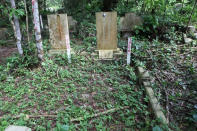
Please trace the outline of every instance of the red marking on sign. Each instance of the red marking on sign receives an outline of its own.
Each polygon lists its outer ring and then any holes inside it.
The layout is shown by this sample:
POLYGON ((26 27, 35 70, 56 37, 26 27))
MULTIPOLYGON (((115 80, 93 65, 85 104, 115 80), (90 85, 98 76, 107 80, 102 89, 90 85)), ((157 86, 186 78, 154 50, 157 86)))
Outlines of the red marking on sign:
POLYGON ((128 38, 128 53, 131 53, 131 50, 132 38, 128 38))
POLYGON ((32 0, 32 5, 36 4, 35 3, 35 0, 32 0))

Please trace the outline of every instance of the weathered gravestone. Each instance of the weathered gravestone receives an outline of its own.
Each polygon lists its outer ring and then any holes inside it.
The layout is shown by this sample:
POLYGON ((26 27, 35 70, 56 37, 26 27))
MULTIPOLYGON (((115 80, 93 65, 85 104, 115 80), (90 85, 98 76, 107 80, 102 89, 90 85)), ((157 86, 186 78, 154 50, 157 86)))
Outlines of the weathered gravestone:
POLYGON ((70 48, 70 44, 69 33, 68 23, 67 14, 59 14, 57 15, 48 15, 48 21, 50 37, 51 49, 49 52, 51 54, 62 53, 60 52, 68 51, 65 49, 70 48))
POLYGON ((119 27, 118 27, 120 31, 133 31, 134 27, 142 24, 142 20, 141 17, 138 16, 134 13, 127 13, 126 12, 125 17, 121 17, 120 20, 120 22, 119 27))
POLYGON ((97 49, 100 50, 117 50, 117 12, 100 12, 96 13, 96 22, 97 38, 97 49))
POLYGON ((77 21, 75 19, 74 20, 72 16, 66 16, 68 17, 68 21, 69 31, 72 32, 76 32, 77 30, 77 21))

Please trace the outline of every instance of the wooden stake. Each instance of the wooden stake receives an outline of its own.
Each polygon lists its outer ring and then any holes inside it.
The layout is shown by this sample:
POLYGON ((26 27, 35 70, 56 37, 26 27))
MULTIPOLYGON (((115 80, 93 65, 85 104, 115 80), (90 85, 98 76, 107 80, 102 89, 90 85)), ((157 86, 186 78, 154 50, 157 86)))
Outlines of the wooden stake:
POLYGON ((131 50, 132 38, 128 38, 128 43, 127 56, 127 65, 130 65, 131 57, 131 50))

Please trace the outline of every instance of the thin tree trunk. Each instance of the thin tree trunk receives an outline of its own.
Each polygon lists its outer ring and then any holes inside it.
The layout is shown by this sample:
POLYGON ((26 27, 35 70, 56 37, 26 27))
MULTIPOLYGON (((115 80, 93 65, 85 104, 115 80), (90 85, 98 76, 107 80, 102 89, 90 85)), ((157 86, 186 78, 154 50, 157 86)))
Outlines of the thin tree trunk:
POLYGON ((14 37, 17 38, 15 24, 14 26, 14 22, 10 17, 10 22, 12 25, 14 33, 14 37))
POLYGON ((24 0, 25 9, 26 15, 26 26, 27 36, 28 42, 30 42, 29 31, 29 27, 28 16, 27 5, 26 0, 24 0))
MULTIPOLYGON (((21 36, 22 38, 21 34, 19 22, 18 18, 14 15, 13 18, 14 16, 14 24, 16 33, 14 34, 16 34, 16 38, 17 42, 16 42, 19 54, 22 55, 23 55, 23 51, 21 43, 21 36)), ((16 9, 15 1, 14 0, 10 0, 12 8, 16 9)))
POLYGON ((187 32, 188 31, 188 27, 191 21, 192 16, 194 12, 194 10, 197 4, 197 0, 195 0, 195 2, 191 13, 187 24, 186 31, 187 32))
POLYGON ((38 58, 41 60, 43 60, 43 56, 44 54, 42 40, 41 35, 40 22, 39 17, 38 2, 37 0, 32 0, 32 8, 34 20, 33 23, 34 21, 34 27, 36 40, 36 44, 38 52, 38 58))

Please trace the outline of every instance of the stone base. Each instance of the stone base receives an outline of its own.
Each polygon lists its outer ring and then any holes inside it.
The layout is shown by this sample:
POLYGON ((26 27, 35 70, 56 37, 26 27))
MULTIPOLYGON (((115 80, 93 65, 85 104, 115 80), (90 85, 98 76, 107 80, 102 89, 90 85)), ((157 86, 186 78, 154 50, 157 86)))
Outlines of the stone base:
MULTIPOLYGON (((99 59, 95 59, 98 60, 112 60, 116 59, 117 56, 123 55, 123 51, 120 50, 120 48, 115 49, 117 50, 96 50, 94 51, 98 52, 99 55, 99 59)), ((93 56, 95 56, 98 54, 95 55, 95 52, 93 56)))
MULTIPOLYGON (((67 53, 67 49, 51 49, 51 51, 50 49, 48 53, 51 55, 62 54, 63 54, 67 53)), ((71 54, 74 54, 74 52, 72 48, 71 49, 71 54)))
POLYGON ((112 59, 113 57, 113 50, 99 50, 99 59, 105 59, 103 60, 108 59, 112 59))

